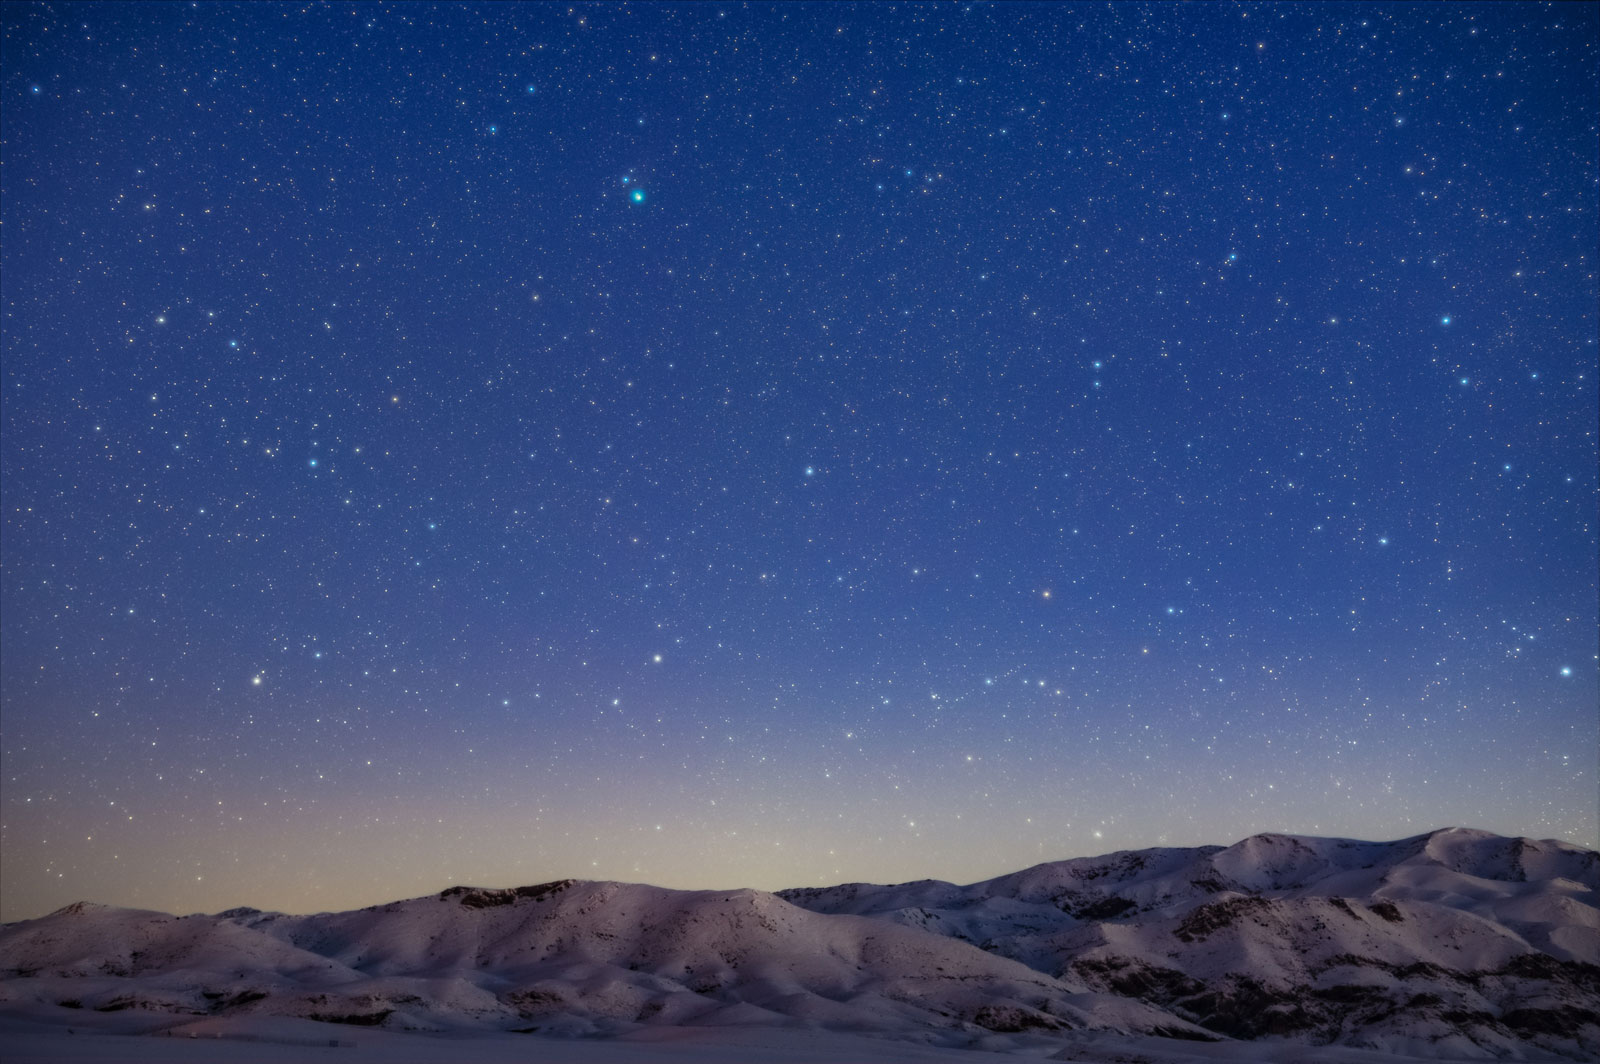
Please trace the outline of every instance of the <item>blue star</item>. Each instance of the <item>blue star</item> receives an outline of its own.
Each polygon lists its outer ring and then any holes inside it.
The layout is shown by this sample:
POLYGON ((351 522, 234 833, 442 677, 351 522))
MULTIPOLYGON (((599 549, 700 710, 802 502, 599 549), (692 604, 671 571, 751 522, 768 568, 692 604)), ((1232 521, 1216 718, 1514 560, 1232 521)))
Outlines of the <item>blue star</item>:
POLYGON ((488 128, 488 132, 492 135, 497 134, 498 130, 498 126, 494 124, 490 124, 488 128))
POLYGON ((536 88, 534 84, 529 84, 525 87, 528 94, 535 94, 536 88))
POLYGON ((1452 323, 1452 319, 1450 315, 1445 315, 1440 318, 1441 325, 1448 326, 1452 323))
POLYGON ((811 477, 815 475, 815 470, 813 466, 806 466, 803 474, 807 477, 811 477))
POLYGON ((1572 674, 1572 669, 1568 666, 1563 666, 1560 670, 1560 674, 1564 677, 1570 677, 1572 674))
POLYGON ((638 204, 643 203, 646 198, 646 194, 643 189, 635 188, 630 194, 630 198, 633 203, 638 204))

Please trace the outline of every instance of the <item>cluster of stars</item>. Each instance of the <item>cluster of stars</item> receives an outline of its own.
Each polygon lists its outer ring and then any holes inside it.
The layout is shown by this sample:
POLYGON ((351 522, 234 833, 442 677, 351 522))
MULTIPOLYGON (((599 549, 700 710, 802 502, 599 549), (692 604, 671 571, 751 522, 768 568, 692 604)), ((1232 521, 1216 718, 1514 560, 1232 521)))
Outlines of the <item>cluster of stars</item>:
POLYGON ((1221 843, 1267 828, 1390 838, 1449 824, 1593 842, 1596 722, 1596 191, 1592 178, 1594 9, 1285 6, 1270 23, 1229 8, 849 8, 797 3, 780 12, 711 6, 23 9, 7 21, 4 451, 5 920, 84 898, 167 909, 337 909, 467 881, 507 885, 581 873, 701 887, 997 875, 1040 860, 1139 845, 1221 843))

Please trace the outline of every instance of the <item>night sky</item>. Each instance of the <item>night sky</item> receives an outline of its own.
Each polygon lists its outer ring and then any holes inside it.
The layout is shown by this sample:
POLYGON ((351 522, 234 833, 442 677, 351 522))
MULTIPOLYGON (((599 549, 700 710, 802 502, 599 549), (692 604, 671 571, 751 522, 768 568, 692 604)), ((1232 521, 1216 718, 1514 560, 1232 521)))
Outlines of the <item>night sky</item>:
POLYGON ((1047 860, 1134 847, 1230 842, 1262 830, 1390 839, 1452 824, 1597 844, 1597 9, 1596 5, 339 5, 14 3, 3 7, 3 650, 3 913, 24 919, 79 898, 183 912, 246 905, 303 912, 365 905, 463 883, 503 886, 577 875, 691 888, 981 878, 1047 860))

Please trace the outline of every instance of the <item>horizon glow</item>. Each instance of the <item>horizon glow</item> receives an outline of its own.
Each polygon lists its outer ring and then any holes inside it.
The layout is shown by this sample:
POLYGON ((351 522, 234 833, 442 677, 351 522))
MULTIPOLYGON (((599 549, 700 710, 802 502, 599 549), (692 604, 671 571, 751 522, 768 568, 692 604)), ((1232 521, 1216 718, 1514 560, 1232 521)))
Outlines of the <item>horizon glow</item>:
POLYGON ((1596 846, 1597 492, 1595 9, 1321 4, 1274 8, 1023 5, 995 8, 786 5, 783 14, 693 5, 494 6, 336 8, 71 4, 4 9, 4 401, 0 664, 0 918, 31 918, 78 899, 172 911, 344 909, 437 891, 583 877, 698 888, 986 878, 1045 861, 1150 846, 1228 844, 1262 831, 1392 840, 1452 824, 1596 846))

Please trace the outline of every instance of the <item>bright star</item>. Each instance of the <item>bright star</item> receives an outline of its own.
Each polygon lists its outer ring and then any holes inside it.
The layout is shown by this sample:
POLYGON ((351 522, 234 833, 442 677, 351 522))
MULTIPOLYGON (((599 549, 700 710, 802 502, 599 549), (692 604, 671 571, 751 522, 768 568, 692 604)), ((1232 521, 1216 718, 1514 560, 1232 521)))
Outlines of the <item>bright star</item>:
POLYGON ((635 188, 630 194, 631 201, 636 204, 645 202, 646 195, 643 189, 635 188))
POLYGON ((804 475, 808 477, 814 476, 815 470, 813 466, 807 466, 804 471, 804 475))
POLYGON ((1378 541, 1380 545, 1387 545, 1389 541, 1386 537, 1380 537, 1378 541))
POLYGON ((1440 320, 1442 325, 1447 326, 1451 324, 1452 320, 1451 316, 1447 315, 1443 315, 1440 320))

